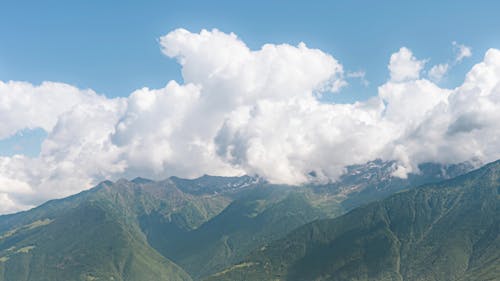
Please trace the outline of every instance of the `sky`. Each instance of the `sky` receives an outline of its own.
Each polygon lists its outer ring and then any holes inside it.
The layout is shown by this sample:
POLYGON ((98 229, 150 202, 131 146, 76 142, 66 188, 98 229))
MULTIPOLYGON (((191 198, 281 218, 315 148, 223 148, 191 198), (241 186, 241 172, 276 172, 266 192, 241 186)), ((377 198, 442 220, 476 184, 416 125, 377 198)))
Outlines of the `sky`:
POLYGON ((497 35, 500 19, 497 14, 500 4, 493 1, 319 1, 7 1, 0 2, 0 214, 26 209, 49 199, 63 197, 88 188, 102 180, 140 176, 161 179, 170 176, 196 177, 205 174, 231 175, 258 174, 272 182, 292 184, 335 180, 347 165, 363 163, 378 158, 398 162, 393 175, 402 177, 418 171, 418 164, 424 162, 456 163, 467 161, 487 162, 500 158, 498 140, 500 129, 496 124, 500 105, 500 39, 497 35), (312 170, 319 176, 312 180, 309 175, 312 170))
POLYGON ((0 12, 0 79, 5 80, 17 80, 38 83, 45 81, 60 81, 83 88, 90 88, 109 97, 126 96, 134 90, 145 86, 158 88, 164 86, 169 79, 181 80, 178 63, 162 56, 157 43, 159 37, 176 28, 184 28, 193 32, 216 28, 225 32, 234 32, 253 50, 267 43, 286 43, 295 45, 302 41, 312 48, 319 48, 340 60, 349 72, 364 71, 371 86, 365 88, 359 83, 355 83, 332 99, 345 102, 363 99, 376 94, 376 87, 387 79, 386 65, 388 57, 402 46, 412 49, 418 57, 427 58, 434 64, 445 62, 453 57, 451 42, 455 41, 473 47, 475 55, 462 66, 454 70, 454 75, 449 80, 449 85, 458 85, 467 69, 475 62, 479 61, 486 50, 500 45, 500 38, 494 35, 500 25, 496 12, 500 6, 496 1, 273 1, 149 1, 43 1, 3 0, 0 12))

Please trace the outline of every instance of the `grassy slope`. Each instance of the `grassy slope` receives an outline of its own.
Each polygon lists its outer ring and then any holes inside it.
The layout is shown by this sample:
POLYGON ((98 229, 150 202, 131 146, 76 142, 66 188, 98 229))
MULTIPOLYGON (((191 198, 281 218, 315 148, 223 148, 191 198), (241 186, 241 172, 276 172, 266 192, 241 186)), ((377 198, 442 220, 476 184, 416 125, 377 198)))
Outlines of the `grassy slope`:
POLYGON ((394 195, 385 200, 357 209, 337 219, 316 221, 298 229, 283 239, 270 244, 256 251, 241 263, 213 275, 209 280, 433 280, 437 281, 456 280, 497 280, 500 275, 500 241, 499 236, 500 214, 500 163, 496 162, 474 172, 440 184, 425 186, 394 195))

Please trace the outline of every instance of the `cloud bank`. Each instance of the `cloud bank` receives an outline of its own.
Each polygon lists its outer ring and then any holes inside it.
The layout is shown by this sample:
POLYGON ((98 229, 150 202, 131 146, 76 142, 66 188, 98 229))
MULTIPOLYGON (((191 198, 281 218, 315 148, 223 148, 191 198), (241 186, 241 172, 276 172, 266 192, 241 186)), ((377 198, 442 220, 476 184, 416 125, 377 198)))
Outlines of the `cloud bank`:
POLYGON ((424 162, 456 163, 471 160, 490 161, 500 157, 500 52, 494 49, 487 51, 482 62, 475 65, 466 76, 463 84, 455 89, 442 88, 421 76, 426 62, 415 57, 410 49, 404 47, 390 57, 388 68, 390 79, 378 88, 378 94, 369 100, 346 104, 321 103, 318 96, 341 90, 349 77, 338 60, 320 50, 308 48, 303 42, 296 46, 267 44, 256 50, 251 50, 237 36, 216 30, 194 33, 178 28, 159 39, 163 54, 177 60, 182 69, 183 83, 171 81, 161 89, 140 88, 127 97, 111 99, 90 90, 81 90, 66 84, 47 82, 37 86, 22 82, 0 82, 0 138, 6 138, 25 128, 43 128, 48 134, 37 157, 18 155, 0 158, 0 214, 28 208, 48 199, 65 196, 90 187, 102 179, 141 176, 159 179, 172 175, 194 177, 204 174, 230 175, 257 174, 275 183, 299 184, 311 181, 310 172, 315 171, 315 180, 334 180, 342 174, 346 165, 363 163, 378 158, 398 161, 396 176, 404 177, 411 172, 418 172, 418 164, 424 162))

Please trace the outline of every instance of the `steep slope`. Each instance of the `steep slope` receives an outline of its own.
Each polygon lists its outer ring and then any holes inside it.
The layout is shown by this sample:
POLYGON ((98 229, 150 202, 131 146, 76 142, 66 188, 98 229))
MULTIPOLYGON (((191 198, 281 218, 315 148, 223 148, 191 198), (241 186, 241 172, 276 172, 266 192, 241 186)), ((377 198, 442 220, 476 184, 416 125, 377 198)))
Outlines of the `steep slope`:
POLYGON ((466 280, 498 280, 500 276, 500 162, 496 162, 463 176, 437 184, 423 186, 409 191, 396 194, 380 202, 373 203, 335 219, 322 220, 311 223, 299 228, 282 239, 264 246, 253 253, 242 262, 213 275, 207 280, 433 280, 437 281, 466 280))
POLYGON ((169 181, 155 183, 143 180, 138 183, 121 180, 115 183, 104 182, 92 189, 62 200, 55 200, 29 211, 7 216, 0 217, 0 280, 166 280, 190 280, 189 275, 150 246, 139 224, 139 218, 148 214, 156 214, 168 221, 178 229, 189 230, 197 227, 217 214, 226 207, 230 200, 222 196, 192 196, 179 190, 169 181))
POLYGON ((9 237, 2 239, 0 254, 4 262, 0 263, 0 280, 147 280, 191 280, 189 276, 180 268, 159 254, 147 244, 144 238, 121 218, 116 216, 105 206, 98 202, 86 202, 55 218, 37 221, 22 229, 16 231, 9 237))

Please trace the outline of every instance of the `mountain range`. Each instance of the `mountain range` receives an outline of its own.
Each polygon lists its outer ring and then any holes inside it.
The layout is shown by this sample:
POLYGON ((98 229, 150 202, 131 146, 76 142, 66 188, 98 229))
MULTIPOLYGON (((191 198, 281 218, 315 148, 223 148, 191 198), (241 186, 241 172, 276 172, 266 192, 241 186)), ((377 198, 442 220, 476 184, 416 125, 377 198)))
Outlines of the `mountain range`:
POLYGON ((160 181, 138 178, 131 180, 105 181, 93 188, 67 198, 50 201, 32 210, 0 217, 0 280, 13 281, 52 280, 128 280, 133 281, 166 280, 472 280, 476 276, 490 280, 499 275, 498 214, 500 164, 494 163, 469 173, 474 167, 467 163, 456 165, 422 164, 418 174, 410 174, 405 180, 394 176, 395 163, 377 160, 365 164, 347 167, 344 175, 334 182, 292 186, 272 184, 259 177, 227 177, 205 176, 195 179, 170 178, 160 181))

